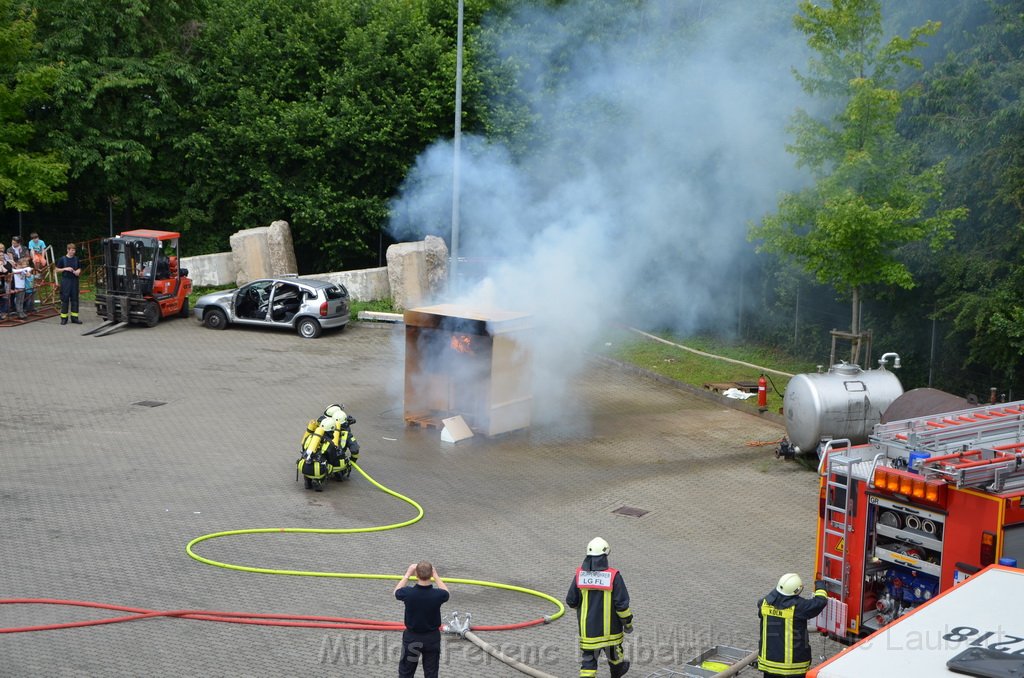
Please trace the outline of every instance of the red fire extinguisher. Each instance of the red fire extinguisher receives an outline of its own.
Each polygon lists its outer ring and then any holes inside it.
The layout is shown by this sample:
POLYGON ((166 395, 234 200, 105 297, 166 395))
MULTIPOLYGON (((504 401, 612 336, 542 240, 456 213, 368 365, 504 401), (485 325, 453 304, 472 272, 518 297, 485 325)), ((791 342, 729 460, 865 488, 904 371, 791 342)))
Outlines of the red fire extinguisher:
POLYGON ((767 381, 764 374, 761 374, 758 383, 757 399, 758 407, 765 409, 767 408, 767 381))

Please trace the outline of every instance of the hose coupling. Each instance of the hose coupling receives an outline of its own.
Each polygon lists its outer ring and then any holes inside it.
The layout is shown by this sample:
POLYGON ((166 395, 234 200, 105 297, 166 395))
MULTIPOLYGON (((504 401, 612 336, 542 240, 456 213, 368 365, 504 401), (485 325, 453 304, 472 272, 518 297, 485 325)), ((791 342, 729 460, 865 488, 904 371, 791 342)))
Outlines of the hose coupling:
POLYGON ((464 619, 460 618, 458 611, 453 611, 450 615, 446 615, 442 621, 442 629, 444 632, 456 634, 461 637, 465 637, 466 632, 470 630, 471 614, 467 612, 464 619))

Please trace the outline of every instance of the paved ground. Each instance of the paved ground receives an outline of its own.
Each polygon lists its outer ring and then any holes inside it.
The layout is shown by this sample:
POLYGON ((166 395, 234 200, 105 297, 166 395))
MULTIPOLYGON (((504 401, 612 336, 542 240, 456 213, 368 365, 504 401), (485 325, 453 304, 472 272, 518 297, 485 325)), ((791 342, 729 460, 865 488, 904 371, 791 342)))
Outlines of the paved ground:
MULTIPOLYGON (((0 332, 5 394, 0 412, 1 597, 75 599, 161 610, 192 609, 334 615, 399 621, 402 607, 391 597, 392 581, 264 575, 212 567, 187 557, 185 544, 209 532, 258 527, 366 528, 412 518, 411 507, 375 489, 362 478, 314 494, 295 481, 293 459, 304 423, 330 402, 342 401, 356 417, 365 470, 382 483, 421 502, 427 514, 421 522, 396 531, 354 535, 278 534, 235 536, 201 544, 196 551, 215 560, 271 569, 398 574, 413 560, 431 558, 443 576, 500 582, 543 591, 561 600, 589 539, 600 534, 612 543, 612 564, 623 571, 633 599, 637 632, 627 640, 637 677, 686 661, 713 644, 756 647, 755 602, 785 570, 812 576, 816 495, 815 475, 773 458, 770 448, 747 444, 781 437, 778 426, 629 372, 596 362, 571 385, 576 414, 559 422, 493 440, 475 438, 455 445, 441 443, 437 430, 405 427, 401 403, 403 360, 400 327, 360 325, 307 342, 293 334, 245 330, 209 331, 186 319, 94 339, 51 319, 0 332), (624 505, 650 511, 640 519, 612 513, 624 505)), ((394 676, 399 643, 398 633, 245 626, 161 618, 88 628, 0 635, 0 674, 7 676, 394 676)), ((556 676, 576 676, 574 615, 526 630, 484 633, 484 639, 556 676)), ((455 584, 449 610, 470 611, 475 624, 505 624, 555 613, 553 604, 522 594, 455 584)), ((459 638, 447 640, 443 676, 521 676, 459 638)), ((0 627, 56 623, 111 615, 81 608, 2 604, 0 627)), ((836 651, 815 638, 815 654, 836 651)), ((83 314, 88 328, 98 322, 89 309, 83 314)))

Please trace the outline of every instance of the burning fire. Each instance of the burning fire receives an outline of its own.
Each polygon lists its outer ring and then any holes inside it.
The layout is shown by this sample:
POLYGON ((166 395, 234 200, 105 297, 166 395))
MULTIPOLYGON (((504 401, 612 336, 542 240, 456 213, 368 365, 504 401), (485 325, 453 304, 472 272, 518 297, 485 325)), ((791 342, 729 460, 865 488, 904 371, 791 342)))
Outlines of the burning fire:
POLYGON ((469 335, 461 334, 453 334, 450 341, 450 345, 452 349, 458 352, 468 354, 473 354, 471 337, 469 335))

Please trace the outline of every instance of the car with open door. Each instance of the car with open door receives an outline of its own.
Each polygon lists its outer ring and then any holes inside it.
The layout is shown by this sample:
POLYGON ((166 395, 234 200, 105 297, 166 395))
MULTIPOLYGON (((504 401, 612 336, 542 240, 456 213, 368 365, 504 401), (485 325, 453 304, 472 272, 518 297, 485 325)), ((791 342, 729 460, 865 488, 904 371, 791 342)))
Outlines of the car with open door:
POLYGON ((326 329, 343 329, 349 320, 349 294, 344 285, 320 280, 291 277, 257 279, 236 289, 214 292, 200 297, 194 305, 194 317, 208 329, 224 329, 230 325, 292 329, 304 338, 317 338, 326 329))

